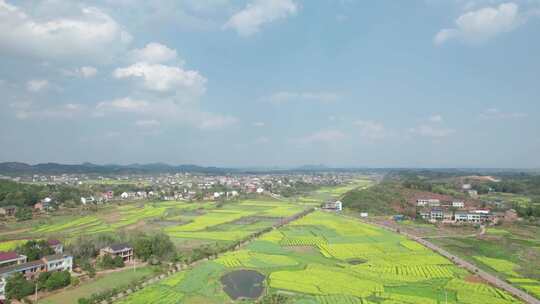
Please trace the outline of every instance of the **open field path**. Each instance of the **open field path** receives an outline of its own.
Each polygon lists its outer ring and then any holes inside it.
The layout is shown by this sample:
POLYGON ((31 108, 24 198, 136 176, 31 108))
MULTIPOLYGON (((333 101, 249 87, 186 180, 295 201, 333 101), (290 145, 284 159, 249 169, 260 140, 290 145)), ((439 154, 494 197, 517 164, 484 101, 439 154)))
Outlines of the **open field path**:
POLYGON ((375 225, 384 229, 399 233, 415 241, 436 252, 452 261, 455 265, 462 267, 475 274, 487 282, 496 287, 504 290, 527 303, 532 304, 540 304, 540 300, 539 300, 522 290, 517 288, 493 275, 480 269, 475 265, 460 258, 437 246, 423 238, 419 237, 400 231, 389 224, 384 224, 367 221, 357 218, 356 219, 368 224, 375 225))

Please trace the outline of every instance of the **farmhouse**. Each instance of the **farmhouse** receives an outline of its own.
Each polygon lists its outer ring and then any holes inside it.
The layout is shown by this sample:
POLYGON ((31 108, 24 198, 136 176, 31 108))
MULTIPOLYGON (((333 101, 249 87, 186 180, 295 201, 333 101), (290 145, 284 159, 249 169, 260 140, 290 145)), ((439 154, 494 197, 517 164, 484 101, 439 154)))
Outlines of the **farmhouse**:
POLYGON ((20 255, 14 251, 11 251, 7 252, 0 252, 0 267, 5 267, 24 263, 27 261, 27 257, 23 255, 20 255))
POLYGON ((451 206, 457 208, 464 208, 465 205, 463 201, 453 201, 451 206))
POLYGON ((123 260, 125 262, 130 262, 133 260, 134 256, 134 251, 132 247, 126 244, 116 244, 100 249, 100 256, 102 256, 109 255, 113 257, 120 256, 123 260))
MULTIPOLYGON (((32 280, 38 277, 40 273, 51 271, 72 271, 72 263, 73 259, 72 256, 66 255, 53 255, 44 257, 40 260, 29 262, 16 264, 6 267, 0 268, 0 300, 5 300, 5 287, 7 282, 7 278, 12 275, 18 273, 23 274, 26 279, 32 280)), ((26 262, 26 257, 24 257, 24 258, 26 262)))
POLYGON ((419 206, 424 207, 422 206, 436 207, 440 206, 440 200, 438 199, 431 199, 419 198, 421 199, 417 199, 417 206, 419 206))
POLYGON ((92 196, 88 197, 81 197, 80 200, 83 205, 95 203, 96 201, 94 197, 92 196))
POLYGON ((57 254, 62 254, 63 252, 63 247, 62 243, 58 240, 54 239, 51 239, 47 241, 48 246, 57 254))
POLYGON ((327 210, 336 211, 342 211, 342 202, 340 201, 336 201, 334 202, 327 202, 323 207, 323 209, 327 210))
POLYGON ((5 207, 0 207, 0 215, 9 216, 14 216, 17 210, 17 207, 15 206, 3 206, 5 207))
POLYGON ((61 254, 54 254, 56 255, 51 255, 43 257, 42 260, 46 265, 46 268, 48 272, 55 271, 72 271, 73 264, 73 260, 72 256, 61 254))

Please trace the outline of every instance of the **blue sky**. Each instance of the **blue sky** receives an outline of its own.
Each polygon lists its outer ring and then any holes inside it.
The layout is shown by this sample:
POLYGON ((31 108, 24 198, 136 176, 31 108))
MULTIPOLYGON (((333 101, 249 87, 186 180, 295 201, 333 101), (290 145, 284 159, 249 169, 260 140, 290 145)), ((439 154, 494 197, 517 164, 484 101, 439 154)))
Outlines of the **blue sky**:
POLYGON ((330 166, 441 167, 540 167, 540 38, 540 0, 475 0, 373 1, 231 0, 141 1, 127 0, 76 1, 60 0, 34 1, 0 0, 0 161, 128 163, 160 162, 226 166, 293 166, 307 164, 325 164, 330 166))

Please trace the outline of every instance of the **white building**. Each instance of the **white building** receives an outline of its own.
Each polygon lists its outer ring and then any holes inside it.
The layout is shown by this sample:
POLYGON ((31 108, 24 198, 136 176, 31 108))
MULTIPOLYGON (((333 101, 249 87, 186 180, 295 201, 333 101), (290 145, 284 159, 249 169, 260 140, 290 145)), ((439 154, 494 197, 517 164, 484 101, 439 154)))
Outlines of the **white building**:
POLYGON ((425 206, 436 207, 440 206, 440 200, 438 199, 417 199, 417 206, 425 206))
POLYGON ((462 201, 453 201, 452 203, 452 207, 459 208, 464 208, 464 202, 462 201))
POLYGON ((324 205, 323 209, 330 210, 338 211, 342 211, 342 202, 340 201, 336 201, 334 202, 329 202, 324 205))
POLYGON ((73 260, 72 256, 60 254, 56 254, 54 255, 46 256, 41 259, 47 264, 47 270, 48 272, 57 271, 72 271, 73 261, 73 260))

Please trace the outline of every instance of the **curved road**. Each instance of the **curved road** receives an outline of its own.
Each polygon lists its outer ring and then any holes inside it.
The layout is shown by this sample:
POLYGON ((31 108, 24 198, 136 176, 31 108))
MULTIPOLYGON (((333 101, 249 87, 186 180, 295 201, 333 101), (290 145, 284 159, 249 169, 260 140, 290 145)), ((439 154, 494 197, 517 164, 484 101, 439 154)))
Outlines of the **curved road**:
POLYGON ((424 239, 404 232, 398 232, 397 229, 377 223, 369 222, 365 221, 366 223, 378 226, 385 229, 401 234, 444 256, 457 265, 464 268, 477 275, 492 285, 504 290, 527 303, 532 304, 540 304, 540 300, 539 300, 520 289, 519 289, 504 281, 480 269, 471 263, 460 258, 424 239))

